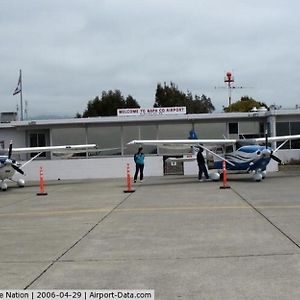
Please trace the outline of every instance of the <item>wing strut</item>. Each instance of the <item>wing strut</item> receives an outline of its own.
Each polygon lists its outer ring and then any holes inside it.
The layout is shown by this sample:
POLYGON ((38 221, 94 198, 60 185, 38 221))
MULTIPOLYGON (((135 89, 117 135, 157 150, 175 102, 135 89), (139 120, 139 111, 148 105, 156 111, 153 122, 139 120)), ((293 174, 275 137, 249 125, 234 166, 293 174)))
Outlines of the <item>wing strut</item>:
POLYGON ((199 146, 201 147, 213 155, 219 158, 224 161, 225 161, 229 164, 233 166, 234 166, 236 165, 223 157, 217 154, 211 150, 201 145, 199 146))
POLYGON ((39 152, 39 153, 29 160, 22 165, 21 168, 22 168, 31 162, 43 153, 44 152, 39 152))

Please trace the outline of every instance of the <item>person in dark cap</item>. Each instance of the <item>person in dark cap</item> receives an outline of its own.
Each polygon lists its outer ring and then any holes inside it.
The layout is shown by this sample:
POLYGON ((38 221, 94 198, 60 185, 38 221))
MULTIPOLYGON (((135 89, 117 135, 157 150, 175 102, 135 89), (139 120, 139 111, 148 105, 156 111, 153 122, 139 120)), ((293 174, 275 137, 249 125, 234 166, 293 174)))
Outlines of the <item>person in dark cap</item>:
POLYGON ((142 153, 143 149, 144 148, 140 147, 138 148, 138 152, 134 154, 134 159, 136 166, 136 170, 134 176, 134 182, 138 181, 137 180, 138 174, 140 174, 140 182, 143 182, 143 177, 144 177, 143 173, 144 167, 144 160, 145 156, 143 152, 142 153))
POLYGON ((200 144, 199 146, 199 150, 197 154, 197 161, 199 169, 198 175, 198 179, 201 181, 203 180, 202 177, 203 172, 207 181, 209 178, 208 172, 205 164, 205 160, 203 156, 203 149, 200 144))

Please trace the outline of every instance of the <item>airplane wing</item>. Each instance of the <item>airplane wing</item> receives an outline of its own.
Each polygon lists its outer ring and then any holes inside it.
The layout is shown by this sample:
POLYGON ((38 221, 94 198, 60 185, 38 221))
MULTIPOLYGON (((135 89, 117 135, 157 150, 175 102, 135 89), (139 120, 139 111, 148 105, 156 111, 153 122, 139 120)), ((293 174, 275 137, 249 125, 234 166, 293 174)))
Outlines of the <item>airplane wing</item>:
MULTIPOLYGON (((282 136, 268 137, 268 142, 275 142, 280 141, 291 140, 300 139, 300 134, 298 135, 288 135, 282 136)), ((258 143, 265 142, 266 138, 264 137, 261 138, 247 139, 245 140, 247 141, 255 143, 258 143)), ((246 141, 244 140, 242 140, 242 141, 246 141)))
POLYGON ((128 145, 134 144, 145 145, 152 145, 162 147, 172 148, 176 148, 179 146, 183 146, 187 147, 199 145, 199 144, 206 145, 230 145, 234 144, 238 140, 234 139, 191 139, 173 140, 169 139, 171 140, 133 140, 128 143, 128 145))
POLYGON ((210 150, 206 147, 203 145, 210 146, 227 145, 231 145, 235 144, 237 140, 235 139, 185 139, 183 140, 134 140, 128 143, 129 144, 150 145, 154 145, 162 147, 173 148, 177 148, 178 150, 178 146, 183 146, 183 145, 187 147, 196 146, 200 144, 201 144, 202 149, 203 148, 215 156, 223 160, 232 165, 234 165, 234 164, 223 157, 210 150))
MULTIPOLYGON (((176 148, 178 146, 183 146, 187 147, 201 144, 204 145, 231 145, 239 141, 245 142, 246 141, 252 143, 258 143, 265 142, 265 137, 260 138, 246 139, 239 140, 241 139, 189 139, 173 140, 169 139, 165 140, 132 140, 127 144, 154 145, 164 147, 176 148)), ((300 139, 300 134, 298 135, 291 135, 271 137, 267 137, 269 142, 280 141, 300 139)))
POLYGON ((44 152, 68 153, 73 153, 81 150, 82 151, 86 151, 92 149, 96 149, 98 145, 94 144, 73 145, 55 146, 34 147, 16 148, 12 148, 12 144, 11 142, 10 151, 12 153, 20 154, 23 153, 37 153, 36 155, 19 167, 19 169, 21 169, 38 157, 44 152))
MULTIPOLYGON (((50 151, 54 154, 63 154, 67 153, 67 154, 71 153, 74 154, 78 153, 82 153, 86 152, 87 149, 89 153, 106 152, 111 151, 118 150, 122 149, 120 147, 112 148, 99 148, 95 147, 97 148, 82 148, 76 149, 72 148, 71 150, 60 149, 56 150, 52 150, 50 151)), ((36 152, 35 150, 34 152, 36 152)))
MULTIPOLYGON (((91 149, 97 149, 97 145, 95 144, 86 144, 82 145, 75 145, 55 146, 35 147, 15 148, 13 148, 11 152, 19 154, 22 153, 27 153, 46 152, 50 152, 63 153, 67 152, 72 153, 80 151, 83 151, 91 149)), ((101 151, 101 149, 98 150, 101 151)))
POLYGON ((182 162, 195 161, 196 159, 196 155, 190 154, 192 155, 183 155, 183 157, 168 157, 166 160, 166 162, 182 162))

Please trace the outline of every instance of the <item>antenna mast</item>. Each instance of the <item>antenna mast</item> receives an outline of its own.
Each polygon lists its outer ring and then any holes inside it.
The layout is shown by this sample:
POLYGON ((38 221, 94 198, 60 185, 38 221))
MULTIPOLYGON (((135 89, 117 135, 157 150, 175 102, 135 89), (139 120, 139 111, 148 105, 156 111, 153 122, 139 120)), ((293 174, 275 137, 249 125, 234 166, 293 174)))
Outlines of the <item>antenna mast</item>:
POLYGON ((227 83, 228 89, 228 106, 232 105, 231 104, 231 89, 234 87, 231 85, 234 81, 234 77, 232 73, 233 72, 227 72, 224 78, 224 82, 227 83))

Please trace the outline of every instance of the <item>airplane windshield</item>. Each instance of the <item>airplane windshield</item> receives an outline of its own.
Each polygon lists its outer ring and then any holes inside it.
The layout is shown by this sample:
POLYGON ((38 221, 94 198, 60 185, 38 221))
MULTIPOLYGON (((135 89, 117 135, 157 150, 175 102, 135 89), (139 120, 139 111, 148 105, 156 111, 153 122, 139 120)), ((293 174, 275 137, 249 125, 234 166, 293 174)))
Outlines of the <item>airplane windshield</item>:
POLYGON ((239 149, 244 146, 253 145, 253 143, 249 142, 248 143, 245 139, 245 141, 238 141, 236 144, 236 148, 239 149))

